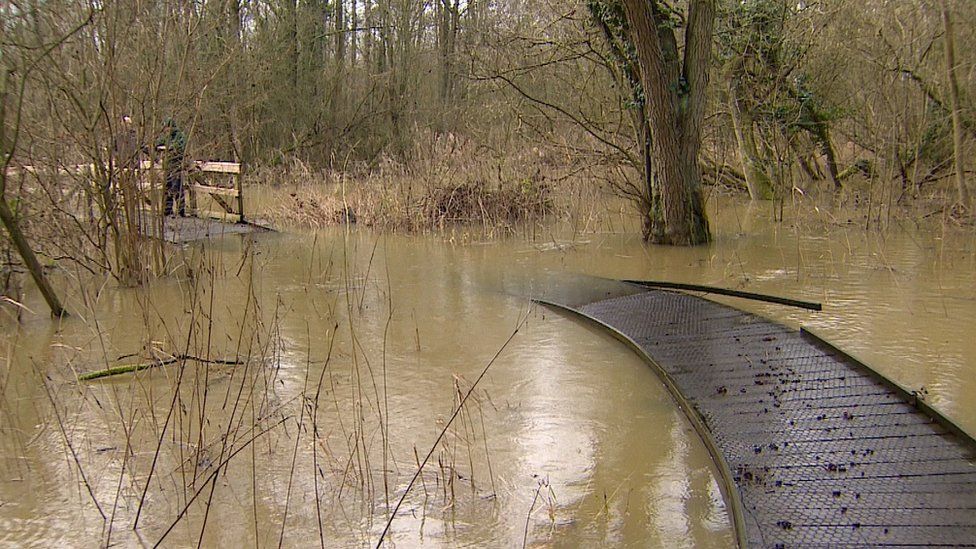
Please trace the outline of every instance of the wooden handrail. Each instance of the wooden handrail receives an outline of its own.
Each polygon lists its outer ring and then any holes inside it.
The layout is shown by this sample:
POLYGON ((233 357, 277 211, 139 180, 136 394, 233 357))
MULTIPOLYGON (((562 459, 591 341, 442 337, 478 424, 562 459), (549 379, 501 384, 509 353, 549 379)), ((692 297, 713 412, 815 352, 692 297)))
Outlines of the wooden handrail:
POLYGON ((236 197, 239 195, 239 190, 234 187, 220 187, 208 185, 196 184, 192 184, 188 186, 195 191, 208 193, 211 194, 222 195, 236 197))
MULTIPOLYGON (((49 173, 56 175, 91 175, 95 173, 96 164, 92 163, 62 166, 58 166, 53 168, 29 165, 8 167, 6 171, 8 176, 14 176, 26 173, 34 174, 49 173)), ((234 162, 193 160, 190 165, 191 169, 201 172, 234 175, 242 174, 242 163, 234 162)), ((139 166, 140 170, 151 170, 162 169, 162 163, 147 159, 140 161, 139 166)))
MULTIPOLYGON (((208 193, 226 212, 199 212, 208 216, 234 220, 241 223, 245 221, 242 181, 242 164, 238 162, 199 160, 188 161, 188 172, 192 174, 216 174, 233 177, 230 186, 205 185, 198 183, 188 183, 185 187, 192 192, 208 193), (236 199, 233 206, 223 199, 222 195, 236 199), (233 212, 234 205, 238 211, 233 212)), ((49 174, 59 176, 95 176, 97 165, 93 163, 64 166, 50 167, 28 165, 7 168, 6 172, 7 176, 15 176, 27 173, 34 174, 49 174)), ((143 159, 138 162, 138 170, 144 172, 160 172, 163 168, 163 163, 152 159, 143 159)), ((141 187, 152 186, 151 181, 141 179, 137 184, 141 187)))

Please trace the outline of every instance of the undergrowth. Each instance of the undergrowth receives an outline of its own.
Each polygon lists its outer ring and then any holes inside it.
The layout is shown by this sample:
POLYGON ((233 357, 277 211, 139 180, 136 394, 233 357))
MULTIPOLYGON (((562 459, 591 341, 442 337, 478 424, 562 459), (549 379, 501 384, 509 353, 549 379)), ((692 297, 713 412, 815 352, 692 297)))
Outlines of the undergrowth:
POLYGON ((355 223, 392 231, 421 232, 440 230, 457 224, 481 225, 486 232, 511 231, 520 224, 546 220, 557 213, 553 187, 562 182, 558 171, 544 153, 531 149, 510 155, 502 155, 452 135, 444 135, 420 143, 408 160, 399 161, 385 156, 370 170, 353 169, 313 172, 300 166, 293 166, 283 175, 262 180, 289 186, 283 198, 267 208, 267 215, 275 225, 316 228, 343 223, 355 223))

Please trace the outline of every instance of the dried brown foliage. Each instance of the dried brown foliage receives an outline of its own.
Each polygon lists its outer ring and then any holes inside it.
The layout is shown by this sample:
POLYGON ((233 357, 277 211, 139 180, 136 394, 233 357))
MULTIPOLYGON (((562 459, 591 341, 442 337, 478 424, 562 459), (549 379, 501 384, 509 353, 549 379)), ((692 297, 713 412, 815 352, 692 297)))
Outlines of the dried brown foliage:
POLYGON ((410 159, 401 163, 385 156, 374 169, 337 171, 314 175, 304 170, 291 170, 292 187, 287 193, 287 198, 270 207, 267 215, 277 224, 307 227, 320 227, 344 223, 355 223, 391 230, 418 232, 441 230, 454 225, 480 225, 488 232, 513 230, 518 224, 542 220, 555 212, 553 174, 556 170, 534 149, 511 155, 497 155, 468 141, 446 134, 423 141, 413 152, 410 159))

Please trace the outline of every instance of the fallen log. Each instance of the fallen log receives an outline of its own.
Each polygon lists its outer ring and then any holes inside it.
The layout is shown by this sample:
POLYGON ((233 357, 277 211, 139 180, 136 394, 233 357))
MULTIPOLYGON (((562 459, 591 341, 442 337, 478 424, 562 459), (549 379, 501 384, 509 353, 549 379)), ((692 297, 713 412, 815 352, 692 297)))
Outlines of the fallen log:
POLYGON ((164 366, 182 361, 194 361, 202 363, 228 365, 238 365, 243 364, 243 361, 236 359, 207 359, 191 355, 177 355, 162 359, 157 358, 147 362, 116 366, 79 375, 78 381, 90 381, 107 377, 130 373, 151 368, 164 366))

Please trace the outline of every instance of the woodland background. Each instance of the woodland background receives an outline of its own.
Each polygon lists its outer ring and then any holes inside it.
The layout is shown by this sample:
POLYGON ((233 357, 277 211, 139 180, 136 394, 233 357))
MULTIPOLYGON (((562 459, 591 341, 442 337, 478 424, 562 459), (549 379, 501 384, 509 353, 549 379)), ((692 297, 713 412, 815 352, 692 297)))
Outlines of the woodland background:
MULTIPOLYGON (((177 119, 187 133, 190 158, 244 161, 252 184, 347 180, 372 193, 388 193, 372 205, 372 223, 408 229, 430 227, 407 214, 385 223, 389 209, 409 210, 419 187, 425 202, 412 210, 443 215, 442 196, 456 197, 458 187, 481 202, 487 189, 510 189, 500 198, 525 197, 526 208, 544 210, 550 195, 571 179, 646 203, 647 150, 640 123, 646 99, 638 80, 634 49, 620 3, 615 0, 357 0, 45 1, 13 1, 0 5, 0 65, 3 69, 1 167, 95 165, 109 168, 95 178, 112 179, 109 157, 122 115, 132 115, 142 144, 156 141, 166 117, 177 119)), ((973 88, 976 84, 976 3, 950 0, 937 3, 912 0, 744 0, 717 3, 700 161, 705 183, 760 199, 788 200, 811 193, 841 195, 880 224, 895 209, 915 218, 941 212, 965 219, 976 117, 973 88)), ((128 259, 124 222, 103 203, 101 220, 87 219, 65 203, 73 188, 97 196, 98 185, 38 175, 3 179, 2 195, 44 257, 82 259, 87 269, 121 273, 144 270, 147 260, 128 259)), ((679 37, 684 30, 686 2, 656 2, 679 37)), ((329 222, 346 220, 346 207, 322 214, 329 222)), ((310 201, 294 197, 290 209, 308 211, 310 201)), ((17 261, 4 239, 9 266, 17 261)))

